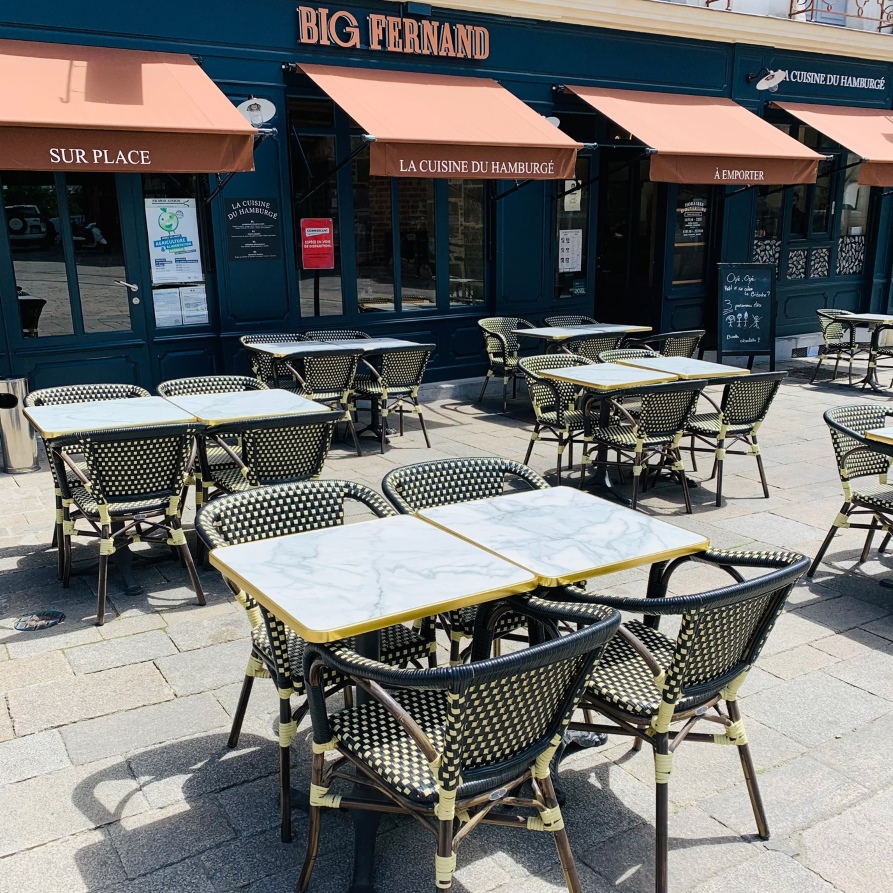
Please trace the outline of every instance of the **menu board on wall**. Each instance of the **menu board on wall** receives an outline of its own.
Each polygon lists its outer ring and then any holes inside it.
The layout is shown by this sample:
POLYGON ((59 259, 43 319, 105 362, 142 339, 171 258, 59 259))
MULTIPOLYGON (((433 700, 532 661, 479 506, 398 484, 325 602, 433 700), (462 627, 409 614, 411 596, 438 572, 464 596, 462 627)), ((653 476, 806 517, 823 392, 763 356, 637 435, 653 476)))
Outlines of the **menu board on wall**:
POLYGON ((558 272, 578 272, 582 270, 582 229, 559 230, 559 247, 558 272))
POLYGON ((145 199, 145 212, 147 228, 152 284, 158 285, 173 283, 200 282, 204 279, 201 257, 196 204, 196 199, 165 198, 161 199, 145 199))
POLYGON ((770 359, 770 369, 774 369, 776 304, 775 285, 775 267, 771 264, 730 264, 718 264, 719 288, 717 359, 721 363, 724 355, 742 355, 750 357, 768 355, 770 359))
POLYGON ((240 198, 226 200, 225 205, 228 257, 230 261, 276 260, 282 257, 281 236, 281 224, 278 201, 274 198, 240 198))

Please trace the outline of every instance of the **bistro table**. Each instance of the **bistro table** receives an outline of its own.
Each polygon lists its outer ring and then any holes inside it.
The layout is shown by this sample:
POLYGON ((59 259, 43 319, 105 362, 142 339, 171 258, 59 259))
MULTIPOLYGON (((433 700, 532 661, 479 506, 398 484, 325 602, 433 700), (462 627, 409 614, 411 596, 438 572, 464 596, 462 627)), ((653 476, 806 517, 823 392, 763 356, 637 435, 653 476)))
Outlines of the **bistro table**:
POLYGON ((748 368, 677 356, 671 357, 646 357, 616 360, 617 364, 668 373, 675 376, 680 380, 706 380, 712 384, 733 377, 747 375, 751 372, 748 368))
MULTIPOLYGON (((864 437, 868 440, 875 442, 880 452, 893 457, 893 427, 886 427, 884 428, 870 429, 864 432, 864 437)), ((881 586, 887 588, 893 588, 893 578, 889 577, 880 581, 881 586)))
MULTIPOLYGON (((535 589, 538 580, 531 572, 414 517, 398 516, 219 548, 210 553, 211 563, 282 621, 310 642, 331 642, 355 634, 357 651, 366 657, 379 658, 381 628, 535 589)), ((354 852, 353 893, 369 893, 373 888, 376 835, 380 813, 354 809, 354 852)))
POLYGON ((328 407, 284 389, 259 390, 206 394, 192 394, 164 398, 205 425, 212 426, 244 420, 268 418, 291 415, 326 414, 340 420, 342 413, 333 411, 328 407))
POLYGON ((590 324, 575 326, 552 326, 514 329, 513 333, 519 336, 537 338, 545 342, 547 351, 558 351, 567 340, 614 334, 618 335, 647 332, 652 330, 650 326, 644 326, 621 324, 609 324, 590 324))
POLYGON ((872 313, 842 315, 838 320, 844 321, 848 324, 867 324, 871 330, 871 337, 869 347, 868 367, 865 377, 856 383, 869 387, 874 391, 883 393, 887 391, 877 382, 877 357, 881 333, 893 327, 893 315, 872 313))

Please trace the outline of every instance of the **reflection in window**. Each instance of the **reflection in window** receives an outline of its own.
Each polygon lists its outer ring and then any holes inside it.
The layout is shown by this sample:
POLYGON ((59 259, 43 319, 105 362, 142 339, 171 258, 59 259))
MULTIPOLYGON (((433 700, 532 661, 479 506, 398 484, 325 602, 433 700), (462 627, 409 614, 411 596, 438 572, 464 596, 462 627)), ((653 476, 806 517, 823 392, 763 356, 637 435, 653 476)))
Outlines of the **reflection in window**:
MULTIPOLYGON (((335 267, 330 270, 299 270, 299 285, 301 312, 302 317, 337 315, 343 314, 340 233, 338 207, 337 179, 334 175, 336 165, 335 138, 331 136, 300 135, 298 143, 293 140, 291 155, 292 179, 296 192, 294 208, 294 228, 297 242, 295 254, 299 268, 301 266, 300 221, 304 218, 332 219, 335 253, 335 267)), ((320 105, 319 113, 323 114, 326 107, 331 118, 331 103, 320 105)))
MULTIPOLYGON (((369 172, 369 152, 363 152, 353 160, 353 178, 358 301, 361 310, 393 310, 395 297, 393 259, 393 238, 391 192, 391 179, 383 177, 370 177, 369 172)), ((359 140, 352 140, 352 149, 357 149, 359 140)))
POLYGON ((756 263, 778 264, 781 250, 783 221, 783 191, 777 187, 760 186, 758 190, 756 225, 754 235, 752 260, 756 263))
POLYGON ((687 285, 703 283, 706 274, 709 187, 701 185, 680 185, 677 189, 675 224, 673 285, 687 285))
POLYGON ((434 308, 436 304, 435 262, 435 206, 434 181, 430 179, 405 178, 397 180, 400 236, 401 306, 404 311, 434 308))
POLYGON ((69 210, 75 252, 77 276, 85 333, 131 330, 129 293, 123 286, 115 284, 115 280, 127 281, 120 224, 115 175, 92 173, 83 175, 67 174, 67 187, 69 210))
POLYGON ((859 185, 858 179, 861 168, 856 157, 850 153, 846 160, 845 180, 841 214, 841 223, 836 266, 836 275, 854 275, 862 272, 864 265, 865 241, 867 231, 869 202, 871 190, 869 186, 859 185))
POLYGON ((657 184, 649 180, 648 161, 640 162, 639 177, 640 189, 638 218, 636 222, 635 239, 633 246, 633 263, 631 285, 650 288, 653 284, 657 246, 656 234, 657 220, 656 208, 657 200, 657 184))
POLYGON ((589 159, 577 157, 574 180, 559 182, 559 192, 564 194, 557 199, 558 266, 555 275, 555 297, 559 299, 585 296, 587 273, 588 218, 589 186, 589 159))
POLYGON ((451 305, 471 305, 484 303, 484 186, 483 181, 463 180, 448 180, 449 257, 449 299, 451 305))
POLYGON ((67 276, 59 222, 58 202, 53 173, 9 172, 2 175, 7 234, 12 252, 15 281, 23 335, 29 337, 74 334, 67 276))

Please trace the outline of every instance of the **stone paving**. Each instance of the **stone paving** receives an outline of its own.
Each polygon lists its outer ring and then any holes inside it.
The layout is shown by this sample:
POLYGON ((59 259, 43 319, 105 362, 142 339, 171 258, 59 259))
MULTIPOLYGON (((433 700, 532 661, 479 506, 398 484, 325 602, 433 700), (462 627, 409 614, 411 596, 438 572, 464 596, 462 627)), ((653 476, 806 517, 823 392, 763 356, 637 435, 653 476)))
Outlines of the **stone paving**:
MULTIPOLYGON (((137 563, 147 595, 127 598, 112 574, 106 626, 93 626, 96 582, 92 573, 75 577, 66 592, 55 579, 56 552, 49 548, 53 490, 45 462, 40 473, 0 479, 0 892, 34 891, 133 893, 287 892, 293 889, 303 857, 306 816, 294 812, 295 843, 278 842, 276 696, 272 684, 257 682, 238 750, 224 745, 248 655, 248 623, 213 569, 201 571, 209 605, 197 606, 183 569, 175 562, 137 563), (20 615, 39 607, 65 610, 66 622, 44 632, 17 633, 12 626, 20 615)), ((855 893, 893 888, 893 594, 877 585, 890 571, 888 559, 875 552, 860 566, 861 535, 840 532, 816 578, 798 586, 743 691, 742 703, 773 835, 767 843, 758 840, 734 749, 682 745, 670 784, 670 868, 673 893, 855 893)), ((808 386, 809 360, 798 364, 776 401, 761 436, 772 496, 763 500, 752 459, 730 457, 722 507, 714 507, 712 483, 693 489, 694 515, 683 514, 677 485, 663 485, 645 495, 644 510, 709 536, 715 547, 781 545, 814 555, 842 500, 822 411, 837 404, 879 398, 839 385, 808 386)), ((568 829, 586 893, 653 889, 653 772, 651 756, 613 738, 605 748, 572 752, 562 765, 568 829)), ((336 443, 325 472, 378 487, 383 473, 396 466, 443 456, 495 454, 522 459, 533 417, 522 394, 502 416, 495 384, 483 406, 473 405, 467 389, 430 388, 426 412, 434 449, 427 450, 412 421, 382 457, 369 439, 362 459, 336 443)), ((483 826, 462 846, 454 889, 460 893, 540 893, 565 889, 549 836, 483 826)), ((432 890, 433 841, 413 822, 388 817, 382 824, 379 847, 379 893, 432 890)), ((328 813, 312 892, 346 891, 353 835, 348 817, 328 813)), ((644 571, 634 569, 589 585, 618 592, 642 592, 644 571)), ((294 779, 307 779, 309 736, 305 722, 292 749, 294 779)), ((554 469, 554 447, 540 444, 530 464, 544 473, 554 469)), ((76 543, 75 559, 88 561, 96 545, 76 543)), ((697 573, 679 574, 681 587, 704 585, 697 573)))

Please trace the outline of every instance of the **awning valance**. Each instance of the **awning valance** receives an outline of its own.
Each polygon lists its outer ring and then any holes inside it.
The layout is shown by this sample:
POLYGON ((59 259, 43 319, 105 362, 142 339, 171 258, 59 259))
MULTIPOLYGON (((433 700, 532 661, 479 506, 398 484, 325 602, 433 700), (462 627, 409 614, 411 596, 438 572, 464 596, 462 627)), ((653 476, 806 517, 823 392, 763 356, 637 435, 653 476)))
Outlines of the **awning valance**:
POLYGON ((0 40, 0 113, 0 170, 30 170, 209 173, 253 170, 254 129, 189 55, 8 40, 0 40))
POLYGON ((561 179, 573 177, 577 151, 581 146, 492 79, 373 69, 362 69, 303 64, 298 66, 373 139, 370 149, 370 173, 381 176, 482 179, 561 179))
POLYGON ((655 151, 650 161, 650 180, 663 182, 722 185, 778 185, 814 182, 821 156, 728 98, 569 86, 565 87, 655 151))
POLYGON ((784 102, 773 102, 774 106, 782 109, 801 121, 843 146, 864 160, 859 173, 858 182, 863 185, 878 186, 893 186, 893 114, 890 110, 784 102))

